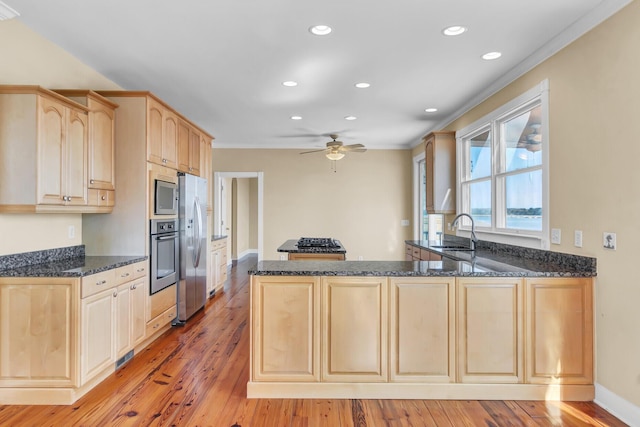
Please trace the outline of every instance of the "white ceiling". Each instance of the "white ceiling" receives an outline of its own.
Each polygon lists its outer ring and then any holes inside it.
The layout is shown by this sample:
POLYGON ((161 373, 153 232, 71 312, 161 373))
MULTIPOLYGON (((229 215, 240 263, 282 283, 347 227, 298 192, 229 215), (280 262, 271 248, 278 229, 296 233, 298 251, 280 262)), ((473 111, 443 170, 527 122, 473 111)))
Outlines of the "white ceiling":
POLYGON ((214 147, 310 148, 323 147, 329 133, 338 133, 345 144, 361 143, 370 148, 404 148, 415 146, 423 135, 444 125, 620 9, 631 0, 322 0, 181 0, 4 0, 19 13, 21 21, 127 90, 150 90, 215 137, 214 147), (449 25, 464 25, 469 31, 458 37, 444 37, 441 31, 449 25), (313 36, 307 29, 316 24, 330 25, 334 31, 326 37, 313 36), (491 51, 503 52, 500 60, 484 61, 480 56, 491 51), (280 84, 287 79, 300 83, 291 89, 280 84), (370 82, 369 89, 355 89, 355 82, 370 82), (427 107, 438 107, 437 113, 425 113, 427 107), (290 120, 291 115, 302 115, 302 121, 290 120), (344 120, 347 115, 357 116, 357 121, 344 120))

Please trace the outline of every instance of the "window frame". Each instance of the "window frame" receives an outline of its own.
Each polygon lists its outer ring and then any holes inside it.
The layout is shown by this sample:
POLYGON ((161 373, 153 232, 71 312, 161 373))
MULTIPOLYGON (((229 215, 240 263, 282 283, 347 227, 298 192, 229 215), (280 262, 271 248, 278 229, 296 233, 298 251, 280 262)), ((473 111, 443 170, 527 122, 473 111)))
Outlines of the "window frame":
MULTIPOLYGON (((456 180, 457 193, 456 207, 458 213, 469 212, 469 188, 472 183, 486 181, 487 177, 470 179, 468 151, 465 144, 469 139, 489 130, 491 134, 491 174, 489 178, 491 187, 491 227, 476 226, 476 233, 484 240, 536 248, 549 249, 549 155, 550 149, 549 126, 549 80, 545 80, 488 114, 456 132, 456 163, 457 167, 456 180), (537 107, 539 105, 541 109, 541 126, 539 131, 542 136, 543 147, 540 165, 508 171, 504 162, 506 147, 502 135, 502 125, 511 119, 526 111, 537 107), (506 194, 504 187, 507 177, 540 170, 542 173, 542 192, 541 196, 542 212, 542 227, 541 231, 506 228, 506 209, 502 210, 506 203, 506 194), (498 228, 498 216, 502 221, 504 227, 498 228)), ((465 218, 456 231, 457 234, 466 235, 470 234, 470 222, 465 218)))

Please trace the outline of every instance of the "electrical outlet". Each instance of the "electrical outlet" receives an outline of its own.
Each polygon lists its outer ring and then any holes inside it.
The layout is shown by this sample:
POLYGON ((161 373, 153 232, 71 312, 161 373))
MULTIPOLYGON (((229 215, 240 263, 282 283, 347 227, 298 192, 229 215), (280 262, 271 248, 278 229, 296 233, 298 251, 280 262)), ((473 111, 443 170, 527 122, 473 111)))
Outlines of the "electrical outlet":
POLYGON ((358 261, 363 261, 363 256, 361 255, 358 256, 358 261))
POLYGON ((286 260, 286 256, 281 254, 280 256, 280 260, 282 261, 286 260))
POLYGON ((71 239, 75 238, 75 226, 71 225, 69 226, 68 227, 68 238, 71 239))
POLYGON ((561 230, 559 229, 551 229, 551 243, 554 244, 561 244, 561 230))
POLYGON ((603 247, 607 249, 610 249, 615 250, 616 248, 616 233, 608 232, 604 232, 603 235, 603 247))
POLYGON ((405 227, 410 225, 410 221, 407 219, 403 219, 405 220, 401 220, 401 226, 405 227))
POLYGON ((579 248, 582 247, 582 241, 583 237, 582 232, 581 230, 575 230, 574 233, 574 246, 579 248))

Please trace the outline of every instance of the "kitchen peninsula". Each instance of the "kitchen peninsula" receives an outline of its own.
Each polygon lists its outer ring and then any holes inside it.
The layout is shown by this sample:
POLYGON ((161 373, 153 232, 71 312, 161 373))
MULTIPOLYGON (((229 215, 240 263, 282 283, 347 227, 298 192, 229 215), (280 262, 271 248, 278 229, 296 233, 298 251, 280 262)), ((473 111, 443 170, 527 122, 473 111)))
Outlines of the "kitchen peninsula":
POLYGON ((594 398, 593 367, 593 279, 596 274, 596 259, 482 242, 473 254, 460 245, 452 250, 432 247, 429 242, 407 241, 407 245, 416 246, 443 258, 435 261, 355 261, 333 262, 309 261, 261 261, 251 272, 251 372, 247 390, 248 398, 339 398, 589 400, 594 398))
POLYGON ((339 240, 328 238, 311 238, 303 237, 297 240, 292 239, 287 241, 276 250, 280 252, 288 253, 288 260, 305 260, 309 261, 314 260, 326 261, 335 260, 341 261, 345 260, 346 254, 346 250, 339 240))

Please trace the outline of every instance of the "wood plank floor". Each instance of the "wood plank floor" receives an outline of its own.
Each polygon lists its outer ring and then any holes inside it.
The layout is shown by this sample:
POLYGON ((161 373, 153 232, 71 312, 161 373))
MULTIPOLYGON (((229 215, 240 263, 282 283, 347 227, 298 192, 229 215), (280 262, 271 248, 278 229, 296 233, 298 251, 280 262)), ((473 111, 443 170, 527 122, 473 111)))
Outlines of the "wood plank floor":
POLYGON ((514 401, 364 400, 246 399, 246 386, 249 376, 249 279, 246 272, 256 258, 247 258, 232 270, 224 292, 216 296, 183 327, 173 328, 73 405, 67 406, 0 406, 0 426, 213 426, 217 427, 282 426, 488 426, 626 426, 621 421, 593 403, 514 401))

